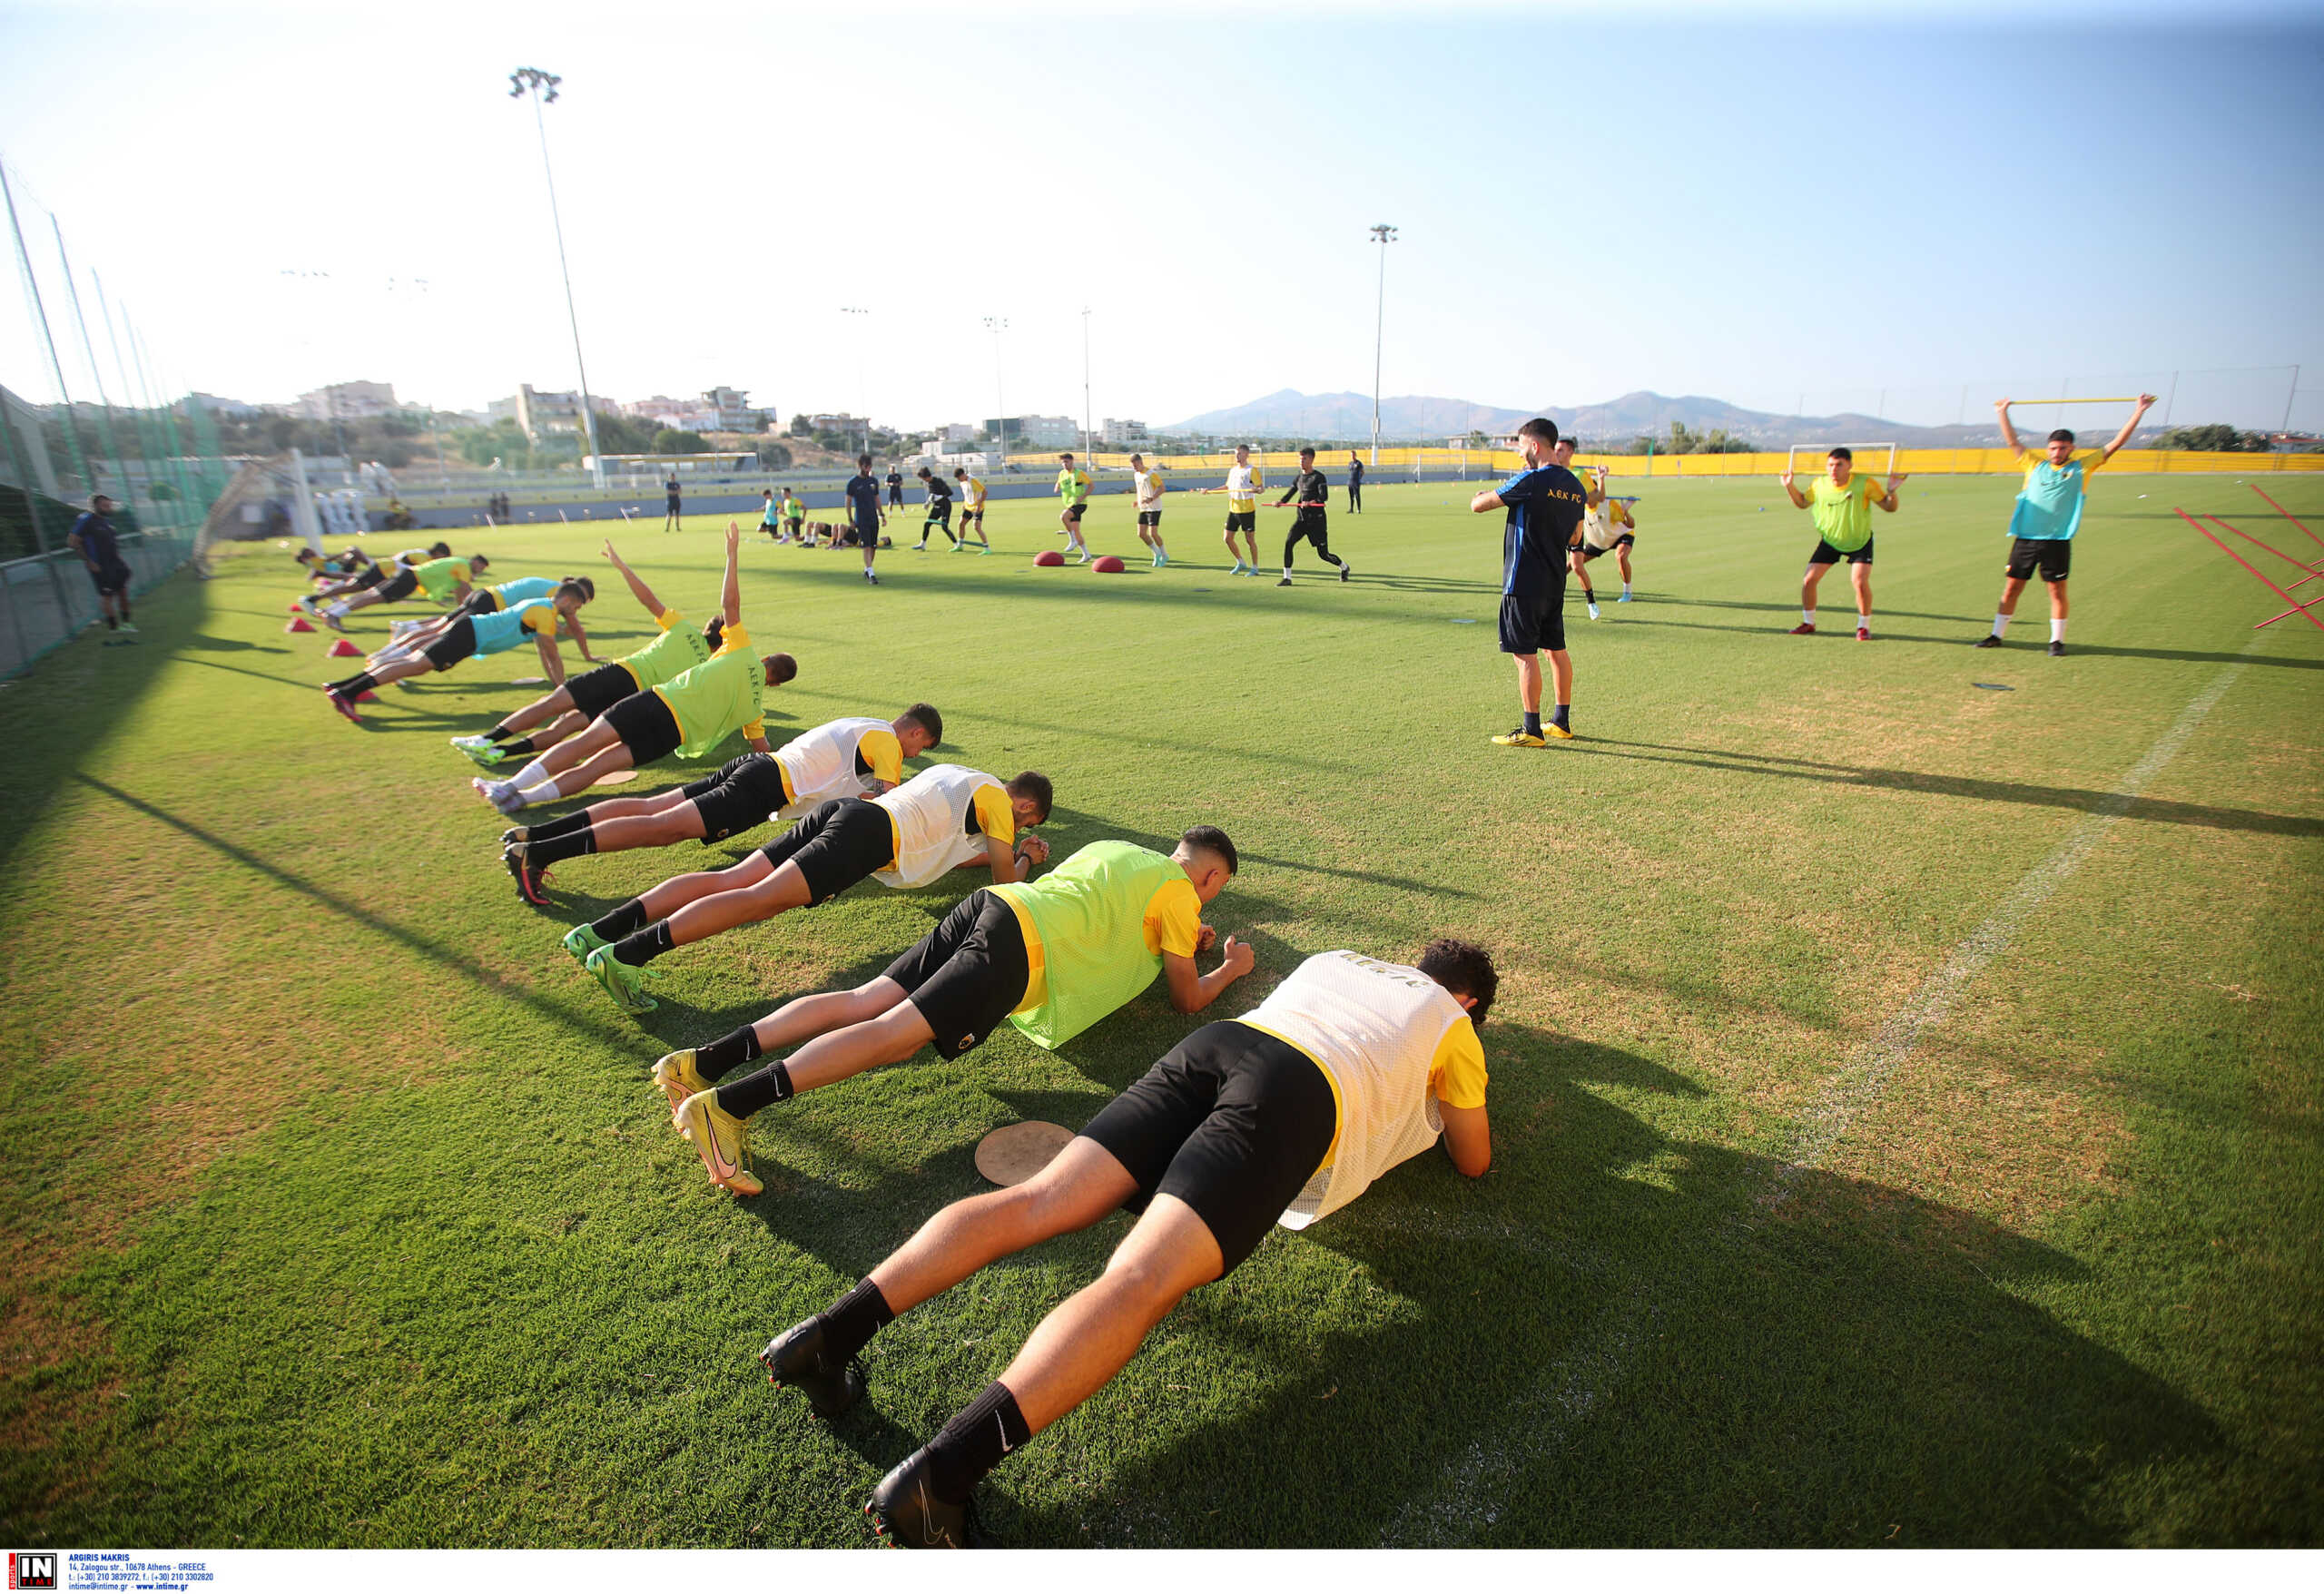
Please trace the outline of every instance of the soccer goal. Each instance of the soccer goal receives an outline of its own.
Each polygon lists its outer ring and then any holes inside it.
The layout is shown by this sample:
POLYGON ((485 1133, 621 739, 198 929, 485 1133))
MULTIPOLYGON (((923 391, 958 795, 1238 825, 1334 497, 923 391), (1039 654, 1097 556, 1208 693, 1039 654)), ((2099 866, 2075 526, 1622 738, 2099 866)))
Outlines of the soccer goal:
POLYGON ((1803 452, 1808 453, 1810 473, 1819 469, 1823 460, 1834 446, 1849 448, 1857 468, 1867 468, 1866 455, 1886 449, 1886 464, 1883 475, 1896 474, 1897 444, 1894 442, 1856 442, 1858 443, 1791 445, 1787 455, 1787 473, 1798 475, 1798 455, 1803 452))

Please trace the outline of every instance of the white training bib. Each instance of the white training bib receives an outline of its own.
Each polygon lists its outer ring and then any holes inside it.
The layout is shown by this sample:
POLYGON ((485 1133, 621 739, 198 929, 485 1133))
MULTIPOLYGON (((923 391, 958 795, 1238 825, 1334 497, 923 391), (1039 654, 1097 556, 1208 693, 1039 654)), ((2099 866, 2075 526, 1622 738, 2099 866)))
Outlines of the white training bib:
POLYGON ((1429 977, 1414 969, 1339 950, 1310 957, 1244 1020, 1301 1048, 1327 1069, 1337 1087, 1341 1116, 1336 1152, 1332 1166, 1318 1170, 1278 1221, 1285 1227, 1302 1228, 1355 1198, 1374 1178, 1432 1145, 1443 1129, 1441 1113, 1428 1085, 1431 1066, 1448 1031, 1467 1016, 1456 999, 1429 977))
POLYGON ((891 730, 889 722, 861 716, 830 722, 802 733, 773 752, 788 780, 793 802, 770 815, 771 822, 785 824, 803 816, 822 802, 835 798, 866 795, 871 788, 856 771, 856 752, 866 732, 891 730))
POLYGON ((898 839, 897 858, 891 869, 877 871, 872 877, 895 889, 916 889, 940 880, 948 871, 986 853, 986 837, 968 831, 968 822, 976 792, 986 786, 1002 787, 991 774, 957 764, 932 765, 890 792, 872 801, 893 817, 898 839))

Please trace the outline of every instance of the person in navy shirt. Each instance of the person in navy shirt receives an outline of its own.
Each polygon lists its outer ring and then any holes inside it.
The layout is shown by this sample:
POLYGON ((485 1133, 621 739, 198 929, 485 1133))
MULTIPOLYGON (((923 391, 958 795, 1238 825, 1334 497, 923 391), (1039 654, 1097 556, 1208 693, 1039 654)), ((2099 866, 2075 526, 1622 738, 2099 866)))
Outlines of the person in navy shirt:
POLYGON ((100 493, 92 497, 90 511, 79 517, 68 536, 67 546, 84 561, 98 595, 101 610, 109 630, 136 635, 136 628, 131 622, 130 587, 133 574, 119 553, 116 530, 111 518, 115 501, 100 493))
POLYGON ((1584 512, 1587 496, 1578 478, 1551 460, 1559 432, 1554 421, 1539 418, 1526 421, 1512 442, 1527 467, 1496 487, 1476 494, 1470 506, 1473 514, 1505 508, 1502 599, 1499 620, 1501 650, 1515 656, 1522 723, 1513 731, 1492 739, 1500 746, 1541 748, 1551 739, 1572 739, 1570 714, 1573 674, 1564 638, 1562 615, 1567 549, 1584 512), (1539 654, 1550 653, 1555 695, 1555 710, 1546 728, 1541 718, 1542 683, 1539 654))
POLYGON ((867 452, 858 457, 858 474, 846 484, 845 492, 852 508, 854 528, 863 551, 863 573, 868 585, 878 585, 873 564, 885 516, 879 481, 872 475, 872 458, 867 452))

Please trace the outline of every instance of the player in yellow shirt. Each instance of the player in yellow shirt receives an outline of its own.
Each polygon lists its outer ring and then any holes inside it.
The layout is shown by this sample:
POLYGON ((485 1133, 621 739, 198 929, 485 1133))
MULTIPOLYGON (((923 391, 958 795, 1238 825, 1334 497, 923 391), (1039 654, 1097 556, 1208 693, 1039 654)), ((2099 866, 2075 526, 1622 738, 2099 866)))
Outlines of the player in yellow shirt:
POLYGON ((1092 556, 1081 534, 1082 518, 1091 487, 1091 478, 1088 472, 1078 467, 1072 452, 1059 454, 1061 467, 1056 481, 1056 492, 1061 500, 1060 528, 1068 539, 1068 551, 1076 552, 1075 564, 1086 563, 1092 556))
POLYGON ((698 758, 739 729, 754 752, 769 752, 763 723, 763 694, 796 677, 796 661, 785 652, 755 658, 749 654, 750 637, 741 622, 738 563, 741 526, 730 518, 726 539, 720 645, 708 660, 655 687, 622 699, 581 733, 559 743, 507 781, 474 780, 478 793, 505 814, 584 791, 606 774, 653 763, 675 752, 698 758))
POLYGON ((1884 488, 1854 470, 1851 449, 1837 446, 1827 453, 1826 473, 1812 482, 1806 493, 1797 487, 1789 466, 1778 478, 1795 507, 1808 509, 1820 538, 1809 557, 1801 585, 1802 624, 1791 629, 1792 635, 1815 634, 1817 591, 1824 576, 1833 564, 1846 558, 1856 599, 1858 642, 1869 641, 1872 604, 1870 571, 1874 555, 1871 510, 1876 507, 1891 514, 1898 508, 1897 490, 1907 477, 1892 473, 1884 488))
POLYGON ((953 474, 959 483, 961 502, 960 526, 961 537, 956 544, 956 552, 964 546, 968 535, 972 529, 983 555, 992 552, 984 527, 987 487, 982 479, 972 475, 964 467, 957 467, 953 474))
POLYGON ((1307 959, 1253 1012, 1197 1028, 1102 1109, 1044 1169, 1024 1184, 952 1203, 828 1308, 775 1338, 759 1358, 777 1385, 797 1388, 825 1419, 840 1417, 864 1395, 859 1354, 886 1323, 1006 1257, 1129 1210, 1138 1215, 1099 1277, 1049 1312, 996 1379, 929 1442, 886 1474, 865 1508, 878 1531, 905 1548, 962 1548, 973 1488, 1008 1454, 1103 1389, 1185 1295, 1233 1272, 1276 1225, 1297 1231, 1345 1205, 1392 1168, 1441 1140, 1457 1172, 1474 1179, 1492 1159, 1485 1060, 1479 1035, 1497 994, 1498 975, 1488 954, 1467 942, 1436 940, 1409 967, 1336 950, 1307 959))
POLYGON ((1234 452, 1234 461, 1222 487, 1199 489, 1204 493, 1224 492, 1227 498, 1224 541, 1236 563, 1229 575, 1259 576, 1256 549, 1256 526, 1258 492, 1265 487, 1263 470, 1251 465, 1249 446, 1238 444, 1234 452), (1248 552, 1248 564, 1235 542, 1238 532, 1244 536, 1248 552))
POLYGON ((1133 454, 1129 459, 1139 539, 1152 550, 1152 568, 1165 568, 1169 563, 1160 529, 1162 498, 1167 488, 1158 467, 1149 469, 1139 454, 1133 454))

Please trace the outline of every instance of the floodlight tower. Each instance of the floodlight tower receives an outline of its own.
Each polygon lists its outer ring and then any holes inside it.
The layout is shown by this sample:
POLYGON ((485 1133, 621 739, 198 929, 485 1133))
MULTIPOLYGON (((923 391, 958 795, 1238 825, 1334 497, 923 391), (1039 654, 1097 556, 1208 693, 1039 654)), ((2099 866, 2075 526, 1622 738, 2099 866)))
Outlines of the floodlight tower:
POLYGON ((1000 335, 1009 325, 1004 317, 985 316, 982 322, 993 339, 996 381, 996 413, 997 449, 1000 457, 1002 467, 1006 467, 1006 414, 1002 393, 1000 343, 1000 335))
POLYGON ((592 462, 593 485, 601 490, 606 485, 603 458, 598 442, 594 405, 588 389, 567 262, 541 108, 545 103, 555 103, 561 76, 535 68, 524 66, 510 73, 510 97, 531 95, 544 164, 544 172, 576 354, 585 432, 592 462))
POLYGON ((1375 362, 1374 412, 1373 426, 1370 464, 1376 468, 1379 462, 1381 377, 1383 339, 1384 325, 1384 268, 1387 245, 1395 240, 1399 229, 1390 224, 1375 224, 1369 230, 1372 240, 1380 245, 1378 300, 1375 322, 1375 362))
MULTIPOLYGON (((865 377, 865 363, 862 347, 862 339, 859 337, 856 349, 859 378, 859 400, 864 403, 866 412, 862 418, 862 452, 869 454, 868 385, 865 377)), ((847 315, 868 318, 870 311, 863 307, 841 307, 841 312, 847 315)), ((868 333, 868 323, 863 323, 868 333)))
POLYGON ((1084 328, 1084 369, 1085 409, 1083 433, 1083 464, 1088 464, 1092 446, 1092 412, 1090 399, 1090 309, 1085 305, 1080 311, 1084 328))

